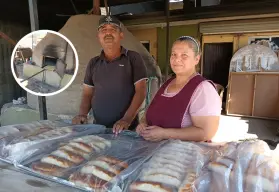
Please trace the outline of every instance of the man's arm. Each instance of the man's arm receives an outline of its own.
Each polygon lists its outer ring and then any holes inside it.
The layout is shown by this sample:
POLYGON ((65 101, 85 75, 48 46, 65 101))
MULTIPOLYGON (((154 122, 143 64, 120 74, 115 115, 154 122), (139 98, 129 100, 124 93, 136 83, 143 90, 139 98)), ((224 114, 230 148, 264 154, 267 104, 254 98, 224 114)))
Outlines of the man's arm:
POLYGON ((132 123, 132 122, 138 113, 141 106, 145 99, 146 95, 147 85, 146 87, 147 72, 146 67, 144 61, 139 53, 135 52, 130 52, 130 53, 129 57, 132 68, 133 79, 135 90, 135 94, 130 105, 123 118, 123 120, 127 121, 128 123, 132 123))
POLYGON ((124 116, 124 117, 114 124, 113 129, 114 133, 118 134, 119 133, 124 129, 130 128, 129 127, 129 126, 133 121, 139 111, 140 108, 146 96, 146 85, 147 73, 145 65, 143 60, 139 53, 129 51, 129 55, 130 63, 132 67, 132 75, 133 73, 132 79, 134 83, 135 91, 132 101, 124 116))
POLYGON ((80 106, 79 115, 82 115, 87 116, 87 115, 90 110, 92 106, 91 105, 92 98, 94 97, 94 87, 92 87, 87 85, 83 85, 83 89, 81 102, 80 106))
POLYGON ((131 103, 123 118, 123 120, 127 121, 130 125, 138 113, 141 106, 144 101, 144 100, 146 96, 146 80, 144 79, 142 80, 141 80, 135 84, 135 93, 134 95, 131 103))
POLYGON ((87 123, 87 116, 92 106, 91 105, 91 101, 94 95, 94 91, 93 74, 93 67, 95 60, 95 58, 91 59, 86 69, 85 75, 83 88, 81 102, 79 112, 79 114, 73 118, 72 123, 74 124, 87 123))

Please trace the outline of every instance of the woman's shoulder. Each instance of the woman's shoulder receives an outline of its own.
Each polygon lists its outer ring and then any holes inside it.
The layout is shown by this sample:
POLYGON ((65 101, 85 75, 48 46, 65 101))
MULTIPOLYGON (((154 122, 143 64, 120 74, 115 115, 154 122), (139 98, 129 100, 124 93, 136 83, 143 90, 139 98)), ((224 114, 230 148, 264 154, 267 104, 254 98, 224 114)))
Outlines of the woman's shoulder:
POLYGON ((199 86, 200 89, 204 89, 210 91, 215 91, 216 93, 216 87, 214 83, 215 82, 213 82, 209 80, 205 80, 201 82, 199 86))
POLYGON ((205 81, 202 81, 195 91, 193 96, 194 98, 201 97, 212 98, 216 97, 216 98, 218 97, 219 99, 219 97, 216 87, 214 83, 208 80, 203 80, 205 81))

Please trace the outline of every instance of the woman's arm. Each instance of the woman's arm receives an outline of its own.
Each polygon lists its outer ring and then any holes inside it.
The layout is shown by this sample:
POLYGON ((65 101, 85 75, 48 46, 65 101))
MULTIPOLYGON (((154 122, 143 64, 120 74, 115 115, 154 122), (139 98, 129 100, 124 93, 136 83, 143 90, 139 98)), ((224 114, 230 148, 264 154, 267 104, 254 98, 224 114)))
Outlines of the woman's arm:
POLYGON ((198 141, 196 142, 211 140, 217 132, 219 124, 219 116, 196 116, 192 117, 193 124, 194 126, 189 127, 180 129, 174 128, 168 128, 163 130, 164 139, 177 139, 185 141, 198 141))
POLYGON ((208 82, 203 82, 198 88, 194 94, 191 100, 191 104, 189 108, 189 114, 191 117, 192 124, 193 126, 181 129, 170 129, 172 128, 166 130, 166 135, 171 139, 178 139, 190 141, 202 141, 211 140, 217 132, 219 126, 219 122, 221 111, 221 103, 220 98, 216 90, 213 85, 208 82))

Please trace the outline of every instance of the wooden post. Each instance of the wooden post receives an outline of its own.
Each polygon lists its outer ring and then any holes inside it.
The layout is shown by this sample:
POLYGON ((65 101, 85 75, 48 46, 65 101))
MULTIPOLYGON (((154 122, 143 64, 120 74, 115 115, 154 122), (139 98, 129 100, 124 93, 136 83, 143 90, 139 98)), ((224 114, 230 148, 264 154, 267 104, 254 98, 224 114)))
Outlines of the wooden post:
POLYGON ((256 84, 257 74, 255 74, 254 77, 254 87, 253 94, 252 107, 251 116, 254 117, 254 113, 255 103, 255 98, 256 88, 256 84))
MULTIPOLYGON (((39 29, 38 11, 37 8, 37 0, 29 0, 29 11, 30 15, 31 31, 35 31, 39 29)), ((40 119, 43 120, 47 120, 47 115, 46 102, 46 98, 43 96, 39 96, 38 99, 39 109, 40 115, 40 119)))
POLYGON ((106 15, 111 15, 109 13, 107 0, 104 0, 105 7, 106 11, 106 15))
POLYGON ((170 47, 169 36, 170 36, 169 33, 169 18, 170 14, 169 7, 169 0, 165 0, 165 4, 166 20, 166 63, 165 78, 165 82, 168 78, 169 72, 169 45, 170 47))

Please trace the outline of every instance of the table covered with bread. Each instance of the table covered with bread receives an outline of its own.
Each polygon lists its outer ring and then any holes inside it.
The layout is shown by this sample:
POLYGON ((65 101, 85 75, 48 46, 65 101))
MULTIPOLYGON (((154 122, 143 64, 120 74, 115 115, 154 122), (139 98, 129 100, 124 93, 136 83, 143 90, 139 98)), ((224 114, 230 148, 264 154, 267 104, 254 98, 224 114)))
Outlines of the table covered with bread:
MULTIPOLYGON (((99 125, 90 124, 84 125, 70 125, 54 122, 42 122, 4 127, 2 133, 0 127, 0 156, 1 164, 8 163, 7 167, 12 168, 11 173, 15 172, 23 177, 31 177, 62 187, 60 191, 64 190, 63 186, 69 191, 109 191, 116 192, 120 191, 135 192, 220 192, 228 191, 233 192, 249 191, 264 192, 279 192, 279 147, 272 151, 265 142, 260 140, 254 140, 214 144, 209 143, 185 142, 177 140, 167 140, 159 142, 152 142, 146 141, 132 131, 125 131, 116 137, 111 130, 99 125), (33 127, 28 129, 25 127, 33 127)), ((14 180, 22 178, 16 176, 14 180)))

